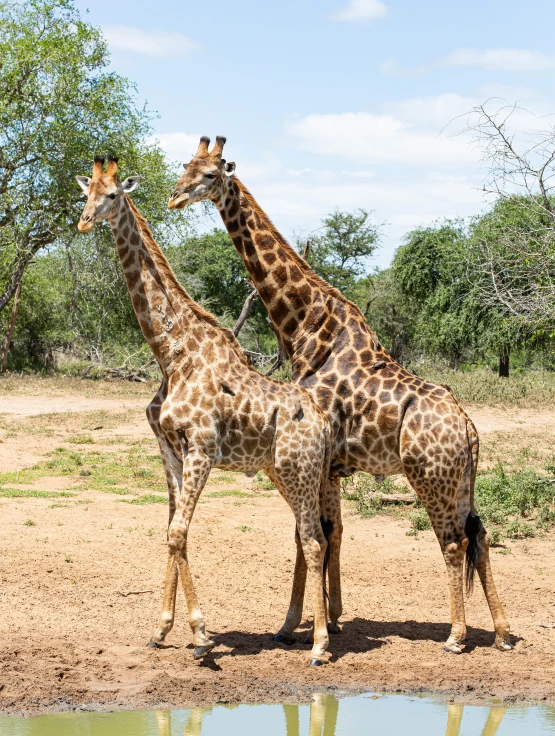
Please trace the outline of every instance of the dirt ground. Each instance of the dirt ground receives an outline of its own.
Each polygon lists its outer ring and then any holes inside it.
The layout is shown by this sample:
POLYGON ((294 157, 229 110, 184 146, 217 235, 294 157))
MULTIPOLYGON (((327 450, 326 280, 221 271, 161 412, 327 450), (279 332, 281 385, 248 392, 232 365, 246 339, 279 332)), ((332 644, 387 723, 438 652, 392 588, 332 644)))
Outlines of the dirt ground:
MULTIPOLYGON (((176 624, 163 650, 145 648, 159 615, 166 558, 165 535, 167 509, 160 496, 164 490, 156 450, 143 412, 154 386, 63 380, 8 379, 0 382, 0 489, 13 489, 0 499, 0 711, 32 713, 54 709, 170 706, 233 702, 301 701, 312 690, 341 689, 440 692, 470 699, 536 700, 555 701, 555 536, 513 542, 492 551, 493 571, 515 635, 515 650, 505 654, 492 649, 492 624, 481 589, 477 588, 467 604, 468 646, 460 656, 444 653, 441 645, 448 635, 449 608, 445 568, 432 532, 407 537, 408 520, 379 515, 368 520, 357 517, 351 504, 344 501, 343 592, 342 634, 331 638, 331 661, 322 668, 308 668, 309 646, 300 642, 289 647, 273 643, 272 636, 283 621, 289 597, 294 558, 293 517, 276 491, 253 486, 253 480, 238 474, 214 472, 196 512, 189 541, 190 560, 208 627, 218 647, 200 664, 193 660, 183 596, 179 591, 176 624), (31 491, 46 491, 46 497, 32 497, 31 491)), ((507 462, 519 454, 550 453, 555 446, 555 412, 468 407, 482 434, 487 463, 504 454, 507 462)))

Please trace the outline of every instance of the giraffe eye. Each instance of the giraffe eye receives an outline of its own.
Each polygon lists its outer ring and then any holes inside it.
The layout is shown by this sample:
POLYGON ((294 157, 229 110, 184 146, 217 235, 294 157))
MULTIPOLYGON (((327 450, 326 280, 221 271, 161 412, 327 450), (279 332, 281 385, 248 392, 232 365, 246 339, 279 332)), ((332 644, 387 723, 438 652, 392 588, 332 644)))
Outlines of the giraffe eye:
POLYGON ((116 193, 111 193, 113 194, 108 195, 109 198, 113 200, 117 197, 116 193))
POLYGON ((207 179, 208 178, 211 179, 215 179, 217 174, 209 173, 205 175, 207 179))

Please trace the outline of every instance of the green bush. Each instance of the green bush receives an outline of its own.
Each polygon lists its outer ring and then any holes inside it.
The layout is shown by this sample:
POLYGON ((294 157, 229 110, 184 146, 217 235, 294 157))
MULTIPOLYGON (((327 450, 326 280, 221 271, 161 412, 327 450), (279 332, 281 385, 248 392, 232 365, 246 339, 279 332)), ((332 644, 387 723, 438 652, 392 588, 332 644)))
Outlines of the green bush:
POLYGON ((411 527, 415 532, 428 530, 433 529, 428 515, 425 509, 419 509, 408 514, 411 527))

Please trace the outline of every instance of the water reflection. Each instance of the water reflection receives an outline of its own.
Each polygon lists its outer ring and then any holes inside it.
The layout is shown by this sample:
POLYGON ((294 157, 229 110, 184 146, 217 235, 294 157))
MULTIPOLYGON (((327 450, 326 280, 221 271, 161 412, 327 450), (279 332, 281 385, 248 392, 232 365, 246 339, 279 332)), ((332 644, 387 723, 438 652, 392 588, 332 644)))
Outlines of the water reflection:
MULTIPOLYGON (((297 705, 282 705, 285 723, 284 736, 336 736, 336 728, 340 703, 345 702, 327 694, 315 694, 311 704, 308 731, 301 732, 300 709, 306 707, 297 705)), ((202 736, 203 717, 212 713, 212 707, 197 707, 190 710, 186 723, 183 736, 202 736)), ((447 708, 447 719, 445 736, 461 736, 461 725, 465 706, 457 704, 449 704, 447 708)), ((490 708, 481 736, 495 736, 507 710, 499 705, 490 708)), ((172 732, 172 711, 156 711, 156 720, 158 728, 158 736, 175 736, 175 728, 172 732)))
MULTIPOLYGON (((448 709, 447 724, 445 736, 459 736, 464 707, 463 705, 453 704, 449 704, 448 709)), ((487 720, 482 731, 482 736, 495 736, 496 733, 503 719, 506 708, 497 706, 490 708, 487 720)))
MULTIPOLYGON (((212 713, 212 707, 196 707, 191 709, 187 721, 185 725, 184 736, 201 736, 204 715, 212 713)), ((172 713, 169 711, 156 711, 156 718, 158 729, 158 736, 172 736, 171 719, 172 713)))

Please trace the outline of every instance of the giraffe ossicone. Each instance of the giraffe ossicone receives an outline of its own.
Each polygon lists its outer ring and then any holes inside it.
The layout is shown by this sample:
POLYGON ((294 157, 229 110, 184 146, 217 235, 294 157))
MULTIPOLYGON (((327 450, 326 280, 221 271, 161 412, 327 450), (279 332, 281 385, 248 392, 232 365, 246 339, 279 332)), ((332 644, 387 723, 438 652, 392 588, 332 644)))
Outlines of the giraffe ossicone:
POLYGON ((494 584, 489 557, 489 539, 477 513, 473 495, 478 457, 478 435, 474 425, 448 388, 420 379, 398 364, 384 349, 357 306, 318 276, 298 253, 287 243, 243 183, 227 170, 222 158, 224 138, 220 136, 211 152, 204 137, 196 154, 186 166, 168 202, 169 209, 180 209, 197 201, 210 200, 216 205, 234 245, 242 259, 291 360, 293 382, 305 388, 330 419, 332 430, 332 476, 322 497, 330 506, 324 513, 335 525, 329 541, 330 617, 334 626, 341 611, 339 556, 342 532, 338 477, 359 470, 380 477, 403 473, 427 510, 446 563, 451 603, 451 633, 444 647, 449 651, 461 653, 466 635, 464 603, 464 561, 468 588, 477 569, 491 612, 496 633, 495 646, 502 650, 511 648, 509 625, 494 584))
MULTIPOLYGON (((164 380, 147 410, 147 418, 160 446, 169 494, 168 560, 162 613, 150 645, 159 646, 173 626, 178 578, 183 583, 196 658, 203 656, 216 645, 207 635, 187 557, 187 535, 195 507, 212 467, 251 472, 264 469, 291 507, 296 521, 296 583, 303 588, 308 584, 314 607, 314 643, 310 663, 319 664, 325 660, 328 638, 323 566, 327 544, 325 533, 329 525, 320 518, 320 493, 328 475, 331 443, 329 421, 304 389, 262 376, 249 367, 233 334, 219 326, 216 318, 193 301, 177 279, 140 213, 127 195, 138 186, 139 176, 130 177, 120 182, 117 176, 117 160, 110 158, 106 172, 103 159, 95 158, 92 177, 77 177, 87 199, 78 227, 81 232, 89 232, 99 220, 108 219, 139 325, 161 369, 164 380)), ((301 619, 303 607, 295 596, 278 637, 289 640, 301 619)))

